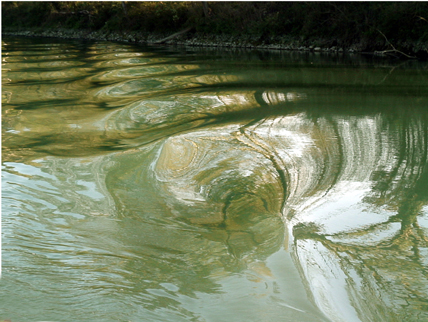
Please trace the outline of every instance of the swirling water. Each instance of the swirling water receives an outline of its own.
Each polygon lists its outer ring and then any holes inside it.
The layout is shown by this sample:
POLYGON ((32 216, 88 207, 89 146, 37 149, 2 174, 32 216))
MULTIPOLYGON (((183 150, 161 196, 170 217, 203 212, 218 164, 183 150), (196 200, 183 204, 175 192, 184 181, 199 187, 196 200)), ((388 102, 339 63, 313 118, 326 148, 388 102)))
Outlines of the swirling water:
POLYGON ((378 60, 356 56, 328 56, 309 54, 149 48, 117 43, 4 38, 2 45, 2 277, 0 281, 0 318, 18 321, 428 321, 428 85, 427 63, 378 60))

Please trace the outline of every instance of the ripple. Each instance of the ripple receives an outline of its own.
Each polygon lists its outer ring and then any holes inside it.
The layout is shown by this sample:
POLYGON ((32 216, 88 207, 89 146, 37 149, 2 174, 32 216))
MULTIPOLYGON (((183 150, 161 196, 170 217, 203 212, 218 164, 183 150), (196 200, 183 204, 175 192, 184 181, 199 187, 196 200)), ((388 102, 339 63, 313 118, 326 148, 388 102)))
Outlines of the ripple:
POLYGON ((85 62, 74 60, 62 60, 58 61, 51 61, 39 62, 41 61, 25 63, 24 62, 14 63, 8 63, 8 65, 11 69, 16 71, 30 69, 52 69, 73 68, 84 65, 86 63, 85 62))
POLYGON ((173 194, 174 200, 184 205, 191 204, 196 215, 192 216, 192 222, 220 224, 224 221, 232 220, 235 214, 238 218, 243 213, 257 209, 263 212, 271 212, 277 216, 282 203, 283 187, 276 170, 264 156, 244 145, 240 146, 232 134, 237 130, 236 126, 219 128, 215 130, 194 132, 190 135, 180 135, 166 141, 154 166, 155 173, 164 193, 173 194), (199 213, 198 208, 207 207, 206 214, 199 213), (257 202, 254 197, 261 203, 256 207, 257 202), (177 156, 182 156, 178 160, 177 156))
POLYGON ((91 77, 91 81, 108 81, 117 80, 125 78, 147 77, 151 77, 161 75, 165 75, 187 71, 198 68, 197 66, 187 65, 169 65, 165 66, 147 66, 135 67, 121 68, 107 71, 91 77))
POLYGON ((226 315, 241 310, 247 319, 325 320, 325 316, 332 320, 417 319, 426 320, 427 256, 427 128, 425 74, 402 68, 388 69, 362 64, 360 68, 341 65, 315 66, 293 61, 293 55, 281 61, 243 60, 158 50, 105 42, 73 42, 66 44, 36 44, 41 40, 27 39, 4 43, 2 109, 2 214, 4 294, 0 295, 2 312, 12 319, 21 320, 73 318, 83 320, 198 320, 218 317, 218 303, 225 303, 226 315))

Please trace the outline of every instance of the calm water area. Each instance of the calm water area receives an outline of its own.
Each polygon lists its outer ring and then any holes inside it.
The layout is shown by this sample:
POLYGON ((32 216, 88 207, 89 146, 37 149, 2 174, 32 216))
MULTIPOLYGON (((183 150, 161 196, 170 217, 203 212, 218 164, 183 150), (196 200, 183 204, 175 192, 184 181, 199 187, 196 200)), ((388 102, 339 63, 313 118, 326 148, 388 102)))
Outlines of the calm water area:
POLYGON ((153 47, 117 43, 11 37, 2 39, 2 270, 0 282, 0 318, 16 322, 39 321, 178 321, 219 322, 428 321, 428 62, 403 61, 359 55, 153 47))

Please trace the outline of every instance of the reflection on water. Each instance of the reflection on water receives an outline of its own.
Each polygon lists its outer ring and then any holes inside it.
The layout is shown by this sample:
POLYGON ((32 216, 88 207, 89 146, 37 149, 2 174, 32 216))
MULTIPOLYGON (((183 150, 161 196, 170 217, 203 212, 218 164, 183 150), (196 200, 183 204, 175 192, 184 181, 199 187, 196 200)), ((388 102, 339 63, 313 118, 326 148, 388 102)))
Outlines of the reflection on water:
POLYGON ((124 44, 21 39, 4 39, 2 50, 2 194, 3 274, 0 283, 0 319, 43 321, 320 321, 424 321, 428 319, 428 168, 427 64, 415 62, 378 61, 346 56, 298 55, 292 53, 192 51, 137 47, 124 44))

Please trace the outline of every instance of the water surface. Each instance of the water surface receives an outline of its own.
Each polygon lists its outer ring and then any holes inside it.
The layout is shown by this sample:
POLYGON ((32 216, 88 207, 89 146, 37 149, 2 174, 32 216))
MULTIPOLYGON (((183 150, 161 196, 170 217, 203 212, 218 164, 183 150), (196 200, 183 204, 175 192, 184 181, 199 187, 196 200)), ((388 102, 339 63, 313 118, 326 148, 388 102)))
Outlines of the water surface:
POLYGON ((428 321, 428 86, 428 63, 377 60, 372 57, 277 52, 196 50, 159 47, 149 48, 117 43, 3 38, 2 47, 2 278, 0 282, 0 319, 23 321, 428 321))

